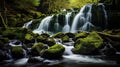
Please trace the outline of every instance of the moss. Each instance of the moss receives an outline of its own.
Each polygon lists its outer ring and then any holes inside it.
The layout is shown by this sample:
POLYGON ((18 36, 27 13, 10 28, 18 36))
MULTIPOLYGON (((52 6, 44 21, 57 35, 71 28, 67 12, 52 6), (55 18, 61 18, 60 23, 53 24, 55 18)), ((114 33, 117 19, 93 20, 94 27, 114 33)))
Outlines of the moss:
POLYGON ((46 33, 44 33, 42 34, 40 35, 46 38, 50 37, 50 34, 46 33))
POLYGON ((65 33, 65 35, 66 35, 70 38, 74 38, 75 36, 75 34, 73 33, 67 32, 69 33, 65 33))
POLYGON ((34 37, 30 34, 26 34, 25 39, 28 40, 32 40, 34 37))
POLYGON ((62 42, 69 42, 69 38, 66 34, 63 38, 62 36, 62 42))
POLYGON ((85 32, 80 32, 76 34, 74 39, 75 41, 80 38, 84 38, 89 34, 85 32))
POLYGON ((24 51, 22 47, 18 46, 14 47, 12 47, 11 51, 13 59, 14 58, 23 58, 24 56, 24 51))
POLYGON ((40 42, 38 43, 33 45, 31 49, 31 54, 34 56, 36 56, 40 55, 41 50, 44 48, 44 44, 40 42))
POLYGON ((64 33, 60 32, 57 33, 52 36, 55 38, 62 38, 64 35, 64 33))
POLYGON ((37 41, 39 42, 46 43, 47 38, 44 37, 40 35, 40 36, 37 37, 37 41))
POLYGON ((43 58, 52 59, 57 59, 61 58, 64 52, 65 48, 60 44, 56 44, 50 47, 51 48, 46 49, 42 55, 43 58))
POLYGON ((93 55, 95 51, 97 53, 96 49, 98 49, 103 43, 103 39, 95 32, 91 32, 86 38, 82 38, 78 39, 75 43, 75 46, 73 47, 75 47, 73 51, 74 53, 87 54, 92 54, 93 52, 93 55))
POLYGON ((47 44, 49 45, 47 46, 52 46, 56 43, 54 39, 55 38, 47 38, 46 43, 47 44))

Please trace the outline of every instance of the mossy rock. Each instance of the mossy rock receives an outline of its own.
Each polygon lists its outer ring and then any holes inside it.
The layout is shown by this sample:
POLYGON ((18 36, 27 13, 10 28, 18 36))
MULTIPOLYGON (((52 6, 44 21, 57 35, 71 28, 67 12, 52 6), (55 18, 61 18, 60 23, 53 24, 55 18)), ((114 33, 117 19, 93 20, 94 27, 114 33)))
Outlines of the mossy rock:
POLYGON ((62 38, 64 35, 64 33, 60 32, 57 33, 52 36, 55 38, 62 38))
POLYGON ((37 37, 37 42, 39 42, 46 43, 47 39, 47 38, 44 37, 40 35, 40 36, 37 37))
POLYGON ((54 39, 55 38, 50 37, 52 38, 47 38, 46 43, 47 44, 49 45, 47 46, 52 46, 56 43, 54 39))
POLYGON ((41 57, 48 59, 60 59, 62 56, 65 50, 65 48, 60 44, 56 44, 47 49, 42 53, 41 57))
POLYGON ((34 44, 31 49, 31 55, 34 56, 40 56, 40 52, 45 48, 43 43, 39 42, 39 43, 34 44))
POLYGON ((38 57, 40 58, 34 57, 30 57, 27 62, 30 63, 39 63, 43 61, 45 59, 38 57))
POLYGON ((66 35, 70 38, 74 38, 75 36, 75 34, 73 33, 67 32, 69 33, 65 33, 65 35, 66 35))
POLYGON ((82 31, 80 32, 75 34, 74 41, 75 41, 80 38, 84 38, 87 37, 88 33, 82 31))
POLYGON ((103 44, 103 40, 96 32, 92 32, 85 38, 81 38, 79 39, 75 42, 75 46, 73 47, 75 47, 72 51, 75 53, 79 54, 83 54, 87 55, 94 54, 92 55, 100 53, 98 52, 98 48, 103 44))
POLYGON ((69 38, 66 34, 63 38, 62 36, 62 42, 69 42, 69 38))
POLYGON ((25 36, 25 40, 24 43, 26 44, 31 43, 35 43, 35 41, 34 36, 30 34, 26 34, 25 36))
POLYGON ((46 38, 50 37, 50 34, 46 33, 43 33, 40 35, 46 38))
POLYGON ((16 47, 12 47, 11 50, 12 57, 16 59, 23 58, 25 56, 24 49, 23 48, 19 46, 14 46, 16 47))

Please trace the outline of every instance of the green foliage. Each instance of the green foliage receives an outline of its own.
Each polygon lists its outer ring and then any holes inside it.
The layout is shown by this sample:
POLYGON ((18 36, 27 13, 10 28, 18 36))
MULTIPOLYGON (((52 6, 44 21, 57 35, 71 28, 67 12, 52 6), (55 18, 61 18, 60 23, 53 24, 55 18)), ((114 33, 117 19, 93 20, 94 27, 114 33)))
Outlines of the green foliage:
POLYGON ((38 6, 40 2, 38 1, 40 0, 18 0, 20 1, 16 0, 11 0, 9 1, 15 5, 13 6, 16 6, 21 9, 26 9, 36 6, 38 6))
POLYGON ((87 4, 88 3, 97 3, 99 1, 97 0, 69 0, 70 2, 70 6, 74 8, 80 8, 87 4))

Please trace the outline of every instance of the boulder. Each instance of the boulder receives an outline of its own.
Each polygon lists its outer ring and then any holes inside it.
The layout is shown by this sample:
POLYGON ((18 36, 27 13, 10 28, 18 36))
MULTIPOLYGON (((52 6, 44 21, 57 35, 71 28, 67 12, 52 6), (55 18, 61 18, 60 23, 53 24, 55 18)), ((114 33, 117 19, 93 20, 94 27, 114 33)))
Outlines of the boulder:
POLYGON ((93 54, 91 55, 98 54, 99 54, 99 50, 97 49, 103 44, 103 40, 96 32, 92 32, 85 38, 81 38, 76 41, 73 49, 72 48, 73 53, 82 54, 88 55, 93 54))
POLYGON ((66 34, 63 38, 62 36, 62 42, 69 42, 69 38, 66 34))
POLYGON ((60 32, 57 33, 52 36, 55 38, 62 38, 64 35, 64 33, 60 32))
POLYGON ((13 58, 17 59, 25 57, 25 53, 24 49, 20 46, 15 46, 11 48, 11 53, 13 58))
POLYGON ((38 63, 43 61, 44 59, 40 57, 30 57, 27 62, 30 63, 38 63))
POLYGON ((65 48, 60 44, 56 44, 52 46, 44 51, 41 55, 41 57, 48 59, 60 59, 62 56, 65 50, 65 48))
POLYGON ((42 50, 47 48, 43 43, 39 42, 39 43, 34 44, 31 49, 31 55, 34 56, 40 56, 40 53, 42 50))

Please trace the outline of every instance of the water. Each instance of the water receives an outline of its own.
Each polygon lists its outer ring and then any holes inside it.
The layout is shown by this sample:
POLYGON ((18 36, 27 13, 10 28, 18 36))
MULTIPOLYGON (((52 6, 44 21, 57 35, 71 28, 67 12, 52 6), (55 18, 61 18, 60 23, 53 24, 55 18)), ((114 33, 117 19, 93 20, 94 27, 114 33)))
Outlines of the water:
POLYGON ((48 31, 48 29, 50 22, 52 18, 52 16, 48 16, 44 18, 41 22, 38 28, 32 31, 35 33, 39 33, 39 34, 44 32, 47 31, 48 31))
POLYGON ((29 29, 31 24, 32 24, 33 21, 32 20, 28 22, 23 25, 23 28, 28 28, 29 29))
POLYGON ((65 32, 69 32, 70 30, 70 25, 69 24, 70 20, 71 12, 70 13, 68 12, 65 16, 65 22, 66 22, 64 26, 62 31, 65 32))

